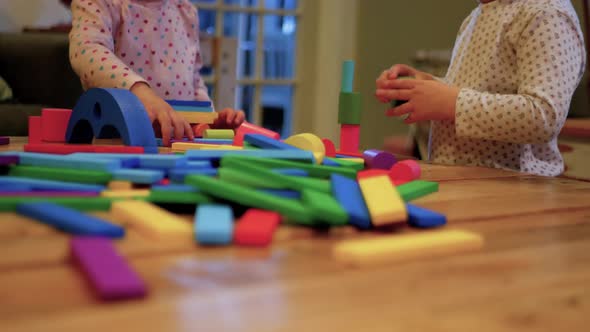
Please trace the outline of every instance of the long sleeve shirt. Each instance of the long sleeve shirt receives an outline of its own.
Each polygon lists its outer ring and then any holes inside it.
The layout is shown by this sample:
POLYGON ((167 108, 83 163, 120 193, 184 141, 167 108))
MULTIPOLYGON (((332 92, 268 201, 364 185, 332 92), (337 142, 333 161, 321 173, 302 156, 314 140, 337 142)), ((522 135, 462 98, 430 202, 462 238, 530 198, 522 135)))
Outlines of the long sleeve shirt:
POLYGON ((135 83, 145 82, 163 99, 189 100, 209 100, 207 89, 199 73, 202 66, 199 42, 199 27, 197 9, 187 0, 74 0, 71 5, 73 24, 70 34, 70 61, 74 70, 79 76, 84 88, 100 87, 130 89, 135 83))
POLYGON ((557 137, 566 119, 572 96, 584 73, 586 57, 583 38, 578 18, 569 0, 498 0, 485 4, 480 4, 463 22, 456 41, 449 69, 444 81, 448 84, 461 88, 456 104, 456 116, 454 121, 433 121, 431 126, 429 152, 429 160, 435 163, 493 167, 549 176, 557 175, 563 172, 564 164, 557 145, 557 137))

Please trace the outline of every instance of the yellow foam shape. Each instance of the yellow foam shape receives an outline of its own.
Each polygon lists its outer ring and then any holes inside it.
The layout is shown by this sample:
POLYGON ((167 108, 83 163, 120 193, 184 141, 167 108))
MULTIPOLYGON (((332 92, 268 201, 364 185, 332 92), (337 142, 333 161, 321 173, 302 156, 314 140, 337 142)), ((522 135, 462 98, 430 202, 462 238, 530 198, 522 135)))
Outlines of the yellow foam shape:
POLYGON ((234 130, 228 129, 206 129, 203 133, 203 138, 225 139, 233 139, 235 135, 235 134, 234 130))
POLYGON ((187 221, 163 209, 148 202, 142 201, 135 201, 129 200, 127 201, 121 201, 113 202, 111 210, 115 217, 120 219, 121 221, 129 224, 148 237, 156 239, 168 239, 172 238, 177 239, 192 239, 192 225, 187 221))
POLYGON ((118 198, 127 198, 142 197, 146 197, 150 195, 150 190, 148 189, 128 189, 124 190, 105 190, 101 192, 101 196, 103 197, 118 198))
POLYGON ((337 260, 354 265, 369 265, 383 263, 394 263, 425 258, 440 257, 464 252, 477 250, 483 247, 484 241, 481 235, 475 233, 459 230, 444 230, 440 231, 430 231, 401 235, 394 235, 382 236, 375 238, 348 240, 335 245, 333 249, 333 255, 337 260))
POLYGON ((380 226, 403 222, 407 221, 407 213, 405 203, 387 175, 380 175, 359 179, 359 185, 371 217, 372 224, 375 226, 380 226))
POLYGON ((133 186, 131 182, 127 181, 117 180, 113 180, 108 183, 108 188, 113 191, 122 190, 129 190, 133 188, 133 186))
POLYGON ((211 124, 216 120, 218 116, 218 112, 186 112, 182 111, 184 112, 178 112, 176 113, 182 116, 191 124, 211 124))
POLYGON ((301 134, 294 135, 284 140, 285 143, 296 147, 300 149, 312 152, 318 164, 322 163, 325 156, 325 147, 321 139, 317 136, 313 134, 309 133, 303 133, 301 134))
POLYGON ((201 143, 179 142, 174 142, 171 146, 173 152, 183 152, 189 150, 201 150, 205 149, 212 150, 241 150, 244 148, 240 146, 227 145, 223 144, 211 144, 201 143))
POLYGON ((353 162, 359 163, 360 164, 364 164, 364 159, 360 158, 338 158, 338 160, 353 162))

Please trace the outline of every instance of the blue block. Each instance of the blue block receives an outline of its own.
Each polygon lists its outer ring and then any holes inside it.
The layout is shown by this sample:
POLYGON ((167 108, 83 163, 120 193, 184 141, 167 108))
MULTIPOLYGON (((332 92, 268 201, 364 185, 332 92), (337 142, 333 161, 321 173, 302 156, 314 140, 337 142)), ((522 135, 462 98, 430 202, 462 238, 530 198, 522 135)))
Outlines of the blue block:
POLYGON ((408 225, 419 228, 429 228, 438 227, 446 224, 446 216, 442 214, 420 207, 416 206, 412 204, 406 204, 407 211, 408 215, 408 225))
POLYGON ((188 106, 172 105, 172 107, 175 111, 180 112, 200 112, 209 113, 214 112, 213 108, 209 107, 204 107, 188 106))
POLYGON ((164 146, 163 143, 163 142, 162 138, 156 138, 156 143, 158 147, 160 147, 164 146))
POLYGON ((209 101, 195 101, 175 100, 166 100, 167 103, 172 106, 183 106, 204 107, 211 107, 212 103, 209 101))
POLYGON ((213 168, 191 169, 183 168, 176 169, 171 169, 168 175, 170 180, 177 183, 184 183, 185 176, 192 175, 200 175, 213 176, 217 176, 218 172, 217 169, 213 168))
POLYGON ((195 143, 208 144, 214 144, 227 145, 231 145, 233 144, 233 140, 231 139, 222 139, 202 138, 195 138, 194 141, 195 143))
POLYGON ((198 188, 197 188, 193 186, 182 184, 171 184, 167 185, 155 185, 151 187, 152 190, 163 191, 184 192, 190 193, 199 192, 198 188))
POLYGON ((300 199, 301 197, 301 192, 295 190, 279 189, 263 189, 259 190, 259 191, 270 194, 274 196, 276 196, 289 199, 300 199))
POLYGON ((273 172, 285 175, 292 176, 296 176, 305 177, 310 176, 308 172, 302 169, 292 168, 280 168, 278 169, 272 169, 273 172))
POLYGON ((332 166, 339 167, 342 165, 328 158, 324 158, 322 164, 322 165, 327 166, 332 166))
POLYGON ((190 150, 186 151, 185 156, 192 160, 217 160, 228 154, 250 157, 270 158, 279 159, 283 159, 299 161, 305 161, 309 163, 313 162, 314 157, 311 151, 307 151, 296 149, 292 150, 190 150))
POLYGON ((212 168, 213 166, 209 160, 189 160, 186 165, 176 168, 196 169, 212 168))
POLYGON ((179 155, 146 154, 112 154, 106 153, 102 154, 84 153, 75 153, 69 156, 74 156, 82 158, 97 160, 105 159, 108 160, 120 160, 134 158, 139 159, 139 168, 146 169, 154 169, 163 170, 186 166, 188 160, 185 156, 179 155))
POLYGON ((122 180, 131 182, 139 184, 153 184, 163 180, 165 175, 163 171, 159 170, 135 169, 120 169, 112 172, 113 180, 122 180))
POLYGON ((341 92, 349 93, 353 92, 354 70, 355 65, 354 61, 350 60, 346 60, 348 61, 344 61, 342 68, 341 88, 341 92))
POLYGON ((57 155, 37 153, 21 152, 19 155, 19 164, 24 165, 48 167, 81 169, 103 171, 112 171, 122 167, 120 160, 108 160, 92 158, 83 158, 72 155, 57 155))
POLYGON ((0 192, 27 192, 32 191, 32 187, 30 185, 26 184, 12 184, 8 183, 6 184, 1 184, 0 182, 0 192))
POLYGON ((120 238, 124 236, 125 232, 122 227, 108 222, 93 216, 84 214, 72 209, 55 204, 46 202, 37 202, 35 203, 24 203, 17 205, 16 212, 21 215, 28 217, 49 225, 66 232, 77 235, 100 236, 115 238, 120 238))
POLYGON ((233 236, 233 225, 234 223, 233 212, 230 206, 225 205, 203 204, 197 207, 194 224, 195 238, 198 243, 204 245, 226 245, 231 244, 233 236))
POLYGON ((35 179, 20 177, 2 176, 0 179, 0 187, 13 186, 13 185, 20 186, 29 186, 31 190, 44 191, 72 191, 95 192, 100 192, 106 188, 101 185, 96 185, 84 184, 69 182, 65 182, 49 180, 35 179))
POLYGON ((359 186, 356 180, 336 174, 331 174, 332 188, 332 192, 334 196, 349 216, 349 223, 361 229, 367 229, 371 228, 371 219, 363 196, 359 186))
MULTIPOLYGON (((94 138, 121 138, 125 145, 157 148, 154 131, 151 122, 141 101, 127 89, 117 89, 93 88, 86 91, 77 101, 69 121, 66 133, 66 142, 71 143, 81 143, 90 144, 94 138)), ((152 153, 154 149, 148 149, 152 153)))
POLYGON ((254 146, 264 149, 268 149, 291 150, 301 150, 293 146, 285 143, 279 140, 274 139, 260 134, 246 134, 244 137, 244 141, 254 146))

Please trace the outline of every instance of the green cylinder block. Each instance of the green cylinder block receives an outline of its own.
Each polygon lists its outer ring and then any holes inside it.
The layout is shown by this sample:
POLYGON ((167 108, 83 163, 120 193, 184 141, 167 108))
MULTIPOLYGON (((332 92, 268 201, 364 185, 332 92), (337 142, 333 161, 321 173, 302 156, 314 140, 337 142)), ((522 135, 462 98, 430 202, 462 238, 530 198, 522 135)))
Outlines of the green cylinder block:
POLYGON ((341 92, 339 98, 339 109, 338 120, 339 124, 343 124, 360 125, 361 117, 361 94, 357 92, 341 92))

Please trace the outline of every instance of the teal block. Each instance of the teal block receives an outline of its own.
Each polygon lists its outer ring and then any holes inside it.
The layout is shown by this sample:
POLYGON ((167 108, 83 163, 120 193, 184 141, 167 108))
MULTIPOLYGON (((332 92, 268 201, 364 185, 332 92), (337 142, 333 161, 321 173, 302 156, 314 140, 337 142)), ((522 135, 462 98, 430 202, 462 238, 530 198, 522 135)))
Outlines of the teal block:
POLYGON ((204 112, 209 113, 214 111, 213 108, 209 107, 202 107, 186 106, 182 106, 172 105, 173 109, 178 112, 204 112))
POLYGON ((207 204, 202 204, 197 207, 194 224, 195 236, 196 241, 202 245, 226 245, 231 244, 233 236, 233 225, 234 223, 233 212, 230 206, 225 205, 207 204))
POLYGON ((348 60, 343 62, 342 69, 341 88, 341 92, 349 92, 349 93, 353 91, 354 71, 355 65, 354 61, 350 60, 348 60))

